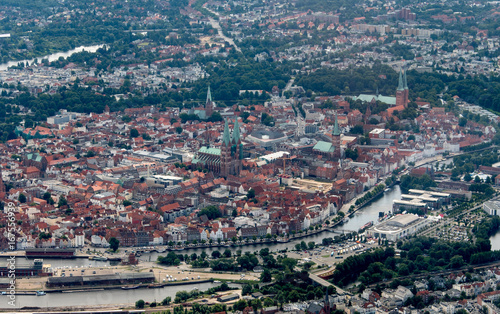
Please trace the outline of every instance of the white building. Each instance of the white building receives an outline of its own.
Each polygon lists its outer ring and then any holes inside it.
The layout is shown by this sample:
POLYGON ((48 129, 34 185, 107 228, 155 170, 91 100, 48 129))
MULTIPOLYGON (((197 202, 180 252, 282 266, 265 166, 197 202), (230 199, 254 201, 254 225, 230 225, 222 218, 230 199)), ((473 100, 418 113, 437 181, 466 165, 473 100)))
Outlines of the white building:
POLYGON ((484 203, 483 204, 483 210, 488 214, 493 216, 497 216, 500 215, 500 201, 488 201, 484 203))
POLYGON ((372 237, 386 239, 394 242, 401 238, 403 238, 413 234, 425 227, 430 223, 427 219, 416 216, 418 215, 409 214, 405 214, 396 216, 389 220, 373 227, 367 230, 367 235, 372 237))

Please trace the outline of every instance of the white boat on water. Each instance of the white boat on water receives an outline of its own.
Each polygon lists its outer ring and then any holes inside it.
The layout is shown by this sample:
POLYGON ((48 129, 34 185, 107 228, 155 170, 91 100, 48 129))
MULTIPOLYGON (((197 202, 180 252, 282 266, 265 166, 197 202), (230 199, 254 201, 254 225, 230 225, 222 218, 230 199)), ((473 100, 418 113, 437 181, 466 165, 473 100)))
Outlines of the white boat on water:
POLYGON ((46 292, 42 291, 37 291, 36 294, 38 296, 42 296, 46 295, 46 292))

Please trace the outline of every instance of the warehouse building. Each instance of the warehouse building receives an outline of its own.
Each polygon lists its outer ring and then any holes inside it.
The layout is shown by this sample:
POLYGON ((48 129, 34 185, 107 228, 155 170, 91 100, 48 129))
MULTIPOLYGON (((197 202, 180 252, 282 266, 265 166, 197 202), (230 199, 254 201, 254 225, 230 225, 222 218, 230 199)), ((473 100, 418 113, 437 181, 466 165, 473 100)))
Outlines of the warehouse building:
POLYGON ((145 283, 150 283, 155 282, 155 278, 154 273, 127 273, 104 275, 83 276, 61 277, 49 277, 47 283, 47 287, 59 287, 82 286, 91 286, 114 285, 134 284, 145 283))
POLYGON ((227 295, 221 296, 217 298, 217 301, 222 302, 227 302, 239 299, 239 295, 237 294, 229 294, 227 295))

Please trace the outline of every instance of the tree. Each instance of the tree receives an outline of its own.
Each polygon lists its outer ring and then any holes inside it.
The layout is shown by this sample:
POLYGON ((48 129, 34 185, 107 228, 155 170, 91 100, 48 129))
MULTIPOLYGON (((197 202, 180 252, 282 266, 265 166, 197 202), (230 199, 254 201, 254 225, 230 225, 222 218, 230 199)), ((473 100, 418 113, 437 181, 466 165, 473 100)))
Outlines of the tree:
POLYGON ((114 237, 112 237, 109 242, 110 248, 114 251, 112 252, 116 252, 118 249, 120 241, 114 237))
POLYGON ((204 251, 202 251, 200 255, 201 260, 202 259, 206 259, 207 255, 208 256, 206 252, 204 251))
POLYGON ((27 199, 25 195, 22 193, 20 193, 18 199, 19 202, 22 203, 26 203, 27 199))
POLYGON ((177 134, 181 134, 183 130, 182 127, 178 126, 180 127, 176 127, 176 129, 175 129, 177 134))
POLYGON ((139 309, 143 309, 145 305, 145 301, 141 299, 137 301, 136 300, 135 307, 139 309))
POLYGON ((349 148, 345 150, 345 154, 346 158, 349 158, 353 160, 355 162, 358 157, 358 152, 355 148, 354 150, 349 148))
POLYGON ((463 178, 464 181, 468 182, 472 180, 472 178, 470 174, 468 173, 466 173, 463 178))
POLYGON ((65 206, 67 205, 67 201, 65 197, 63 196, 62 195, 59 199, 58 204, 59 209, 60 207, 65 206))
POLYGON ((250 305, 251 305, 255 313, 256 313, 258 309, 262 308, 262 301, 259 299, 254 299, 250 301, 250 305))
POLYGON ((160 303, 165 306, 165 305, 169 305, 171 302, 171 297, 168 297, 164 298, 162 302, 160 303))
POLYGON ((453 268, 459 268, 465 264, 463 257, 459 255, 454 255, 450 260, 450 267, 453 268))
POLYGON ((305 241, 301 241, 300 244, 302 250, 307 250, 308 247, 305 241))
POLYGON ((218 207, 213 205, 210 205, 199 211, 198 216, 200 217, 204 215, 207 215, 208 219, 212 220, 218 218, 222 216, 222 215, 218 207))
POLYGON ((211 253, 212 257, 213 258, 215 259, 220 258, 221 254, 218 250, 216 250, 211 253))
POLYGON ((160 256, 158 257, 158 261, 161 265, 162 264, 169 266, 176 266, 180 264, 181 258, 185 258, 181 255, 178 255, 173 252, 169 252, 166 257, 160 256))
POLYGON ((263 269, 265 270, 261 273, 260 280, 263 282, 271 282, 272 278, 270 271, 268 269, 263 269))
POLYGON ((225 258, 230 258, 231 256, 232 255, 230 250, 228 249, 226 249, 223 254, 225 258))
POLYGON ((134 128, 130 130, 130 138, 134 138, 139 137, 139 133, 137 129, 134 128))
POLYGON ((252 293, 252 289, 251 285, 246 284, 246 285, 243 286, 242 291, 242 295, 247 295, 251 293, 252 293))
POLYGON ((252 188, 251 187, 248 191, 247 196, 248 199, 251 199, 255 198, 255 190, 252 188))
POLYGON ((248 305, 246 301, 243 299, 239 299, 233 306, 233 310, 239 311, 243 311, 247 306, 248 305))
POLYGON ((312 242, 308 242, 308 246, 309 250, 310 250, 314 249, 315 245, 315 242, 311 241, 312 242))
POLYGON ((353 134, 363 134, 364 131, 362 126, 361 125, 357 125, 355 126, 349 130, 353 134))
POLYGON ((261 120, 262 124, 266 125, 267 126, 274 126, 274 120, 273 116, 270 115, 264 112, 263 114, 262 112, 261 120))
POLYGON ((51 200, 51 193, 49 192, 45 192, 43 196, 43 199, 47 201, 49 201, 50 198, 51 200))

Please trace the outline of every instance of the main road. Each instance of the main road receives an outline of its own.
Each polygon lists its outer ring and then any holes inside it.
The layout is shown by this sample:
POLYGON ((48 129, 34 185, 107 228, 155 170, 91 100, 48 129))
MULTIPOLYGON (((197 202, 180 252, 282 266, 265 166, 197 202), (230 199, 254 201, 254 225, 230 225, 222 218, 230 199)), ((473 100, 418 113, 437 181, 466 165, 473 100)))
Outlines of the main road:
MULTIPOLYGON (((236 45, 233 39, 224 35, 221 27, 218 21, 213 18, 209 16, 208 17, 208 18, 212 27, 216 29, 220 38, 227 42, 234 47, 237 51, 241 53, 241 49, 236 45)), ((219 16, 217 12, 212 11, 206 7, 205 8, 205 3, 203 6, 205 9, 218 17, 219 16)))
POLYGON ((236 45, 233 39, 228 37, 223 34, 221 27, 218 21, 212 18, 213 17, 208 17, 209 20, 213 28, 217 29, 219 37, 223 39, 223 40, 227 42, 235 48, 236 50, 237 51, 241 53, 241 49, 236 45))

